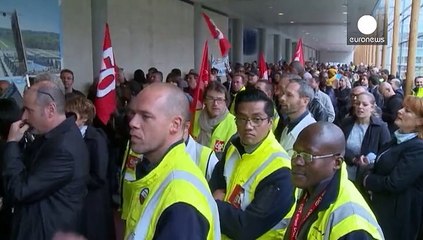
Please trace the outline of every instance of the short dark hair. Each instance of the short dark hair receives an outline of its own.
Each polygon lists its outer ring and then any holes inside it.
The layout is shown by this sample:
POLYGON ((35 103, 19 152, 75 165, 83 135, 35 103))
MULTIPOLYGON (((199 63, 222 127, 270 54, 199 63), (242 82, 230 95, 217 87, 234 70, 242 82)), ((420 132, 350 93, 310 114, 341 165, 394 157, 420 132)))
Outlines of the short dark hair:
POLYGON ((2 99, 0 99, 0 139, 6 139, 9 133, 10 125, 21 118, 22 111, 14 99, 6 98, 2 99))
POLYGON ((73 71, 72 71, 69 69, 62 69, 60 73, 60 77, 63 73, 70 73, 72 76, 73 81, 74 79, 74 75, 73 71))
POLYGON ((203 96, 203 102, 207 96, 208 92, 211 91, 215 91, 221 93, 223 93, 225 96, 226 105, 228 105, 229 99, 229 94, 225 86, 221 83, 217 81, 210 81, 204 91, 203 96))
POLYGON ((374 74, 372 75, 368 78, 369 82, 371 82, 371 84, 375 86, 379 84, 380 80, 379 82, 379 76, 374 74))
POLYGON ((239 112, 238 111, 238 108, 241 103, 248 102, 258 102, 262 101, 266 103, 265 104, 264 110, 266 114, 269 118, 273 118, 274 116, 274 104, 272 100, 262 91, 258 89, 248 89, 244 91, 239 92, 236 97, 235 100, 235 113, 239 112))

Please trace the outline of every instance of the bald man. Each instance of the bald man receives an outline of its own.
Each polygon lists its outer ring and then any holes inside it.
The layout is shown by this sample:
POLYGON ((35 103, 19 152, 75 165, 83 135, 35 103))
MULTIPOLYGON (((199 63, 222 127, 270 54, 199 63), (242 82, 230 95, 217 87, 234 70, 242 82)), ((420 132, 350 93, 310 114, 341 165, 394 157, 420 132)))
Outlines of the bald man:
POLYGON ((4 181, 6 196, 15 210, 14 215, 11 239, 32 239, 37 240, 52 239, 55 233, 60 230, 80 232, 81 216, 82 209, 87 191, 87 182, 89 175, 89 157, 86 145, 73 117, 66 118, 65 111, 65 97, 60 87, 56 83, 49 81, 39 81, 25 91, 23 100, 24 108, 22 119, 12 124, 4 151, 2 172, 4 181), (30 128, 33 133, 40 135, 23 150, 20 143, 25 133, 30 128))
POLYGON ((394 123, 397 116, 397 113, 402 107, 403 98, 398 94, 395 92, 391 84, 387 83, 388 82, 384 82, 380 84, 379 89, 380 93, 383 95, 384 99, 384 104, 382 108, 382 120, 386 122, 388 125, 389 130, 392 135, 398 128, 395 123, 394 123))
POLYGON ((360 193, 348 179, 343 157, 345 149, 345 140, 342 130, 335 125, 327 122, 317 122, 306 127, 299 135, 294 145, 294 154, 291 160, 292 169, 291 174, 291 179, 294 185, 302 190, 293 216, 284 239, 339 239, 343 240, 350 239, 383 239, 383 233, 374 215, 360 193))
POLYGON ((184 130, 189 119, 189 103, 184 93, 176 86, 164 83, 152 83, 138 94, 135 99, 132 117, 130 123, 131 147, 133 151, 144 155, 143 159, 136 167, 136 180, 130 183, 131 198, 127 200, 131 208, 127 217, 125 239, 220 239, 220 228, 216 203, 212 197, 203 173, 193 161, 187 153, 183 139, 184 130))

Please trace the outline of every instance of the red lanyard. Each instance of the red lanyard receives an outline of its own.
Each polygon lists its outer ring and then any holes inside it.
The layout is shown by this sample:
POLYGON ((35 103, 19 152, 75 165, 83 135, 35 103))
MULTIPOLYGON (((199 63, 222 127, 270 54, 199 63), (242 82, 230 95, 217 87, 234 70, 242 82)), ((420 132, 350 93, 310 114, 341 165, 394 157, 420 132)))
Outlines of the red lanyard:
POLYGON ((326 192, 326 190, 324 190, 318 195, 310 207, 310 208, 304 217, 301 220, 301 217, 305 203, 306 202, 308 197, 308 193, 305 193, 300 203, 296 212, 294 213, 293 220, 290 233, 290 240, 296 240, 297 238, 298 233, 301 227, 312 213, 314 212, 322 200, 323 197, 326 192))

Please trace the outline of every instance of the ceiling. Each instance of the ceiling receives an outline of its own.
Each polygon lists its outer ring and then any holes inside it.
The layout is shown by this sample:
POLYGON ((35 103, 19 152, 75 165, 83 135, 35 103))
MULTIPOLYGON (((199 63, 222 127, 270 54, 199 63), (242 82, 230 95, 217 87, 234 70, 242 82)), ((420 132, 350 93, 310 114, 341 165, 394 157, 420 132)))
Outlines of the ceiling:
POLYGON ((272 29, 276 32, 280 32, 294 39, 302 38, 304 44, 318 50, 341 51, 352 51, 352 46, 346 46, 347 38, 347 15, 348 9, 357 11, 361 9, 373 9, 378 0, 195 0, 195 2, 201 2, 203 5, 219 11, 226 14, 231 18, 241 18, 246 26, 264 27, 272 29))

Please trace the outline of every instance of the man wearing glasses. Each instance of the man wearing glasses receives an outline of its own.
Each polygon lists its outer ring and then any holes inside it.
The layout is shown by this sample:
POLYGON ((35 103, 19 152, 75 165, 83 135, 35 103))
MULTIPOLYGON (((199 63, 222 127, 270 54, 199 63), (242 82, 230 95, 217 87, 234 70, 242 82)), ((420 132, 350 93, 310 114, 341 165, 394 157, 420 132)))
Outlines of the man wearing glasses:
POLYGON ((219 211, 222 236, 222 239, 256 239, 260 237, 272 239, 282 239, 288 223, 294 208, 294 189, 290 179, 290 168, 289 157, 275 138, 271 130, 274 108, 272 100, 263 92, 257 89, 249 89, 239 93, 235 101, 236 123, 239 135, 232 140, 223 158, 216 166, 210 181, 210 186, 217 203, 219 211))
POLYGON ((3 174, 6 196, 15 207, 15 213, 12 230, 12 239, 51 239, 57 230, 80 232, 81 213, 85 197, 87 193, 87 183, 89 167, 89 159, 87 147, 77 126, 74 118, 65 118, 65 96, 60 86, 51 81, 39 81, 25 91, 23 100, 24 108, 22 119, 12 124, 3 156, 3 174), (38 136, 28 148, 24 149, 20 146, 20 141, 29 128, 38 136))
POLYGON ((225 87, 219 82, 214 81, 209 83, 204 92, 204 100, 205 108, 198 114, 197 112, 192 134, 192 136, 201 144, 210 148, 215 151, 217 157, 220 159, 222 153, 226 145, 230 139, 236 132, 236 127, 233 115, 228 110, 227 105, 229 98, 228 92, 227 92, 225 87))
POLYGON ((308 126, 301 131, 294 145, 294 152, 291 161, 292 168, 291 177, 295 187, 302 189, 296 208, 284 238, 288 240, 299 239, 384 239, 382 231, 374 215, 360 193, 348 179, 346 168, 343 159, 345 148, 345 138, 340 128, 329 122, 317 122, 308 126))

